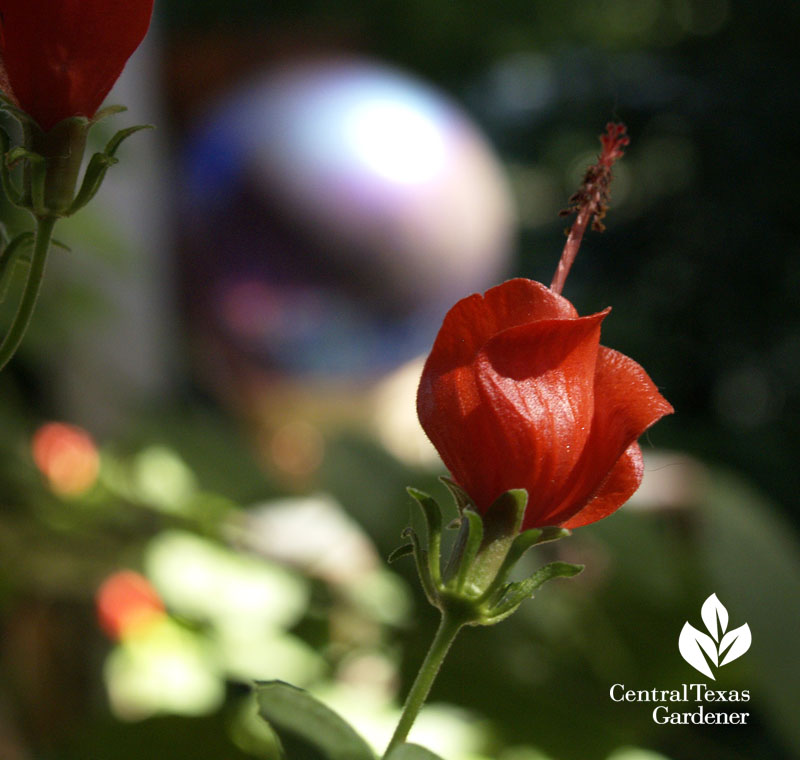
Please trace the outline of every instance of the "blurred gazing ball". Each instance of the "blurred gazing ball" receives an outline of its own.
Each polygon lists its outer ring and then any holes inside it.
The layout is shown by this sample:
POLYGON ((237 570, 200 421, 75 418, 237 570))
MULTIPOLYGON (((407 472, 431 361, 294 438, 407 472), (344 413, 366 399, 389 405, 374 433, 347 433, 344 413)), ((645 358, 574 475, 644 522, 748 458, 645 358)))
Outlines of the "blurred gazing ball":
POLYGON ((231 361, 287 378, 346 379, 374 378, 428 349, 442 316, 453 302, 470 292, 481 291, 505 277, 512 240, 513 216, 510 191, 497 158, 471 121, 442 94, 394 69, 368 62, 338 59, 307 61, 273 70, 226 96, 197 127, 187 144, 182 179, 183 277, 191 323, 206 352, 212 347, 231 361))

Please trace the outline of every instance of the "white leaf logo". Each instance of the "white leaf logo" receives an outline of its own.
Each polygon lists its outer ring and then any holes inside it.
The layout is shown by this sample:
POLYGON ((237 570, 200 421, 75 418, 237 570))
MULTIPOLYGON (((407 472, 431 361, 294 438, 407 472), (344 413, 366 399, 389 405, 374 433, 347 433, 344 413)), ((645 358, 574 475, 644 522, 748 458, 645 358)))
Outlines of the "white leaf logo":
POLYGON ((715 642, 719 642, 719 636, 723 634, 727 628, 728 622, 728 613, 726 609, 719 601, 716 594, 712 594, 706 600, 702 606, 701 611, 701 617, 707 629, 711 635, 715 642), (718 621, 719 623, 719 633, 718 630, 718 621))
POLYGON ((752 634, 747 623, 735 629, 728 632, 722 639, 719 646, 719 652, 723 659, 719 664, 722 666, 736 659, 748 651, 752 642, 752 634))
POLYGON ((686 622, 679 636, 679 650, 682 656, 690 665, 709 678, 716 680, 710 664, 716 668, 725 665, 741 656, 750 648, 752 641, 751 631, 746 623, 735 629, 727 631, 729 619, 728 611, 715 595, 711 594, 704 602, 701 609, 701 617, 709 634, 704 633, 686 622))

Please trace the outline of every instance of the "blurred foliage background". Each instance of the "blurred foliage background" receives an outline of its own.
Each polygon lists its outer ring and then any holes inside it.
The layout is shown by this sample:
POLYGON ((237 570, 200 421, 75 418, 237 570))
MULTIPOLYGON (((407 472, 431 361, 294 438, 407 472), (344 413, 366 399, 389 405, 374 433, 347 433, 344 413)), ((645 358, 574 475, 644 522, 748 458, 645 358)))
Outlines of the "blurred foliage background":
MULTIPOLYGON (((384 564, 410 514, 405 485, 427 489, 445 502, 439 467, 416 426, 412 399, 420 363, 450 302, 514 274, 549 282, 563 244, 561 209, 595 154, 605 121, 624 119, 633 141, 616 173, 607 233, 588 237, 564 291, 583 314, 613 305, 603 342, 639 360, 677 410, 642 441, 649 450, 645 485, 627 508, 559 545, 559 557, 588 565, 582 577, 548 587, 514 617, 493 629, 467 631, 456 644, 413 738, 450 760, 680 760, 796 757, 800 751, 797 639, 800 560, 797 505, 800 410, 800 258, 795 227, 800 6, 787 0, 758 5, 730 0, 566 0, 562 2, 280 2, 159 0, 153 30, 111 99, 129 104, 131 122, 155 121, 159 131, 131 139, 97 203, 56 231, 73 252, 54 251, 38 313, 22 351, 0 378, 0 753, 3 760, 276 758, 275 739, 255 718, 248 683, 278 677, 310 689, 353 721, 375 746, 383 746, 437 622, 415 583, 410 563, 384 564), (752 649, 719 673, 716 688, 751 690, 748 726, 658 726, 651 719, 652 705, 612 702, 612 684, 647 690, 703 681, 677 654, 678 633, 712 591, 753 634, 752 649), (372 97, 382 109, 358 111, 372 97)), ((14 306, 14 281, 0 317, 14 306)), ((24 222, 4 208, 9 227, 24 222)))

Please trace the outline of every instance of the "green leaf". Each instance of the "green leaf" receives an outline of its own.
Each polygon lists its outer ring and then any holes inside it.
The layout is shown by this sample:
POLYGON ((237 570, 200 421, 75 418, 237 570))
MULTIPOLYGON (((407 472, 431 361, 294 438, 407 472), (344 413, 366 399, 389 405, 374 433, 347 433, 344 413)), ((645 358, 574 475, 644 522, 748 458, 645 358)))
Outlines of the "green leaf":
POLYGON ((442 760, 441 757, 420 746, 415 744, 406 743, 396 746, 383 760, 442 760))
POLYGON ((280 681, 256 683, 256 693, 261 717, 268 721, 279 738, 298 738, 320 751, 325 760, 375 760, 375 755, 363 739, 338 715, 303 690, 280 681))

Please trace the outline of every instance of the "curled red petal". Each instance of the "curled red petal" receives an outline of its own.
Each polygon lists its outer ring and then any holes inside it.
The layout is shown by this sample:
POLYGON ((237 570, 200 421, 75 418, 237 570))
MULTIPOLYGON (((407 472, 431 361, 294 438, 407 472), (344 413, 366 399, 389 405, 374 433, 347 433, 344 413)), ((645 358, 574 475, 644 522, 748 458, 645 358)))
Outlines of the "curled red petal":
POLYGON ((594 410, 594 382, 601 323, 607 312, 571 320, 548 320, 506 330, 489 341, 477 360, 478 383, 483 399, 482 409, 494 415, 494 440, 485 448, 481 482, 475 488, 483 487, 478 507, 487 507, 503 492, 512 488, 525 488, 529 495, 527 514, 533 517, 544 508, 549 494, 566 488, 587 441, 594 410), (488 459, 494 466, 494 479, 486 479, 488 459), (492 451, 493 457, 486 457, 486 449, 492 451))
POLYGON ((626 450, 614 466, 597 492, 579 512, 561 525, 568 529, 573 529, 587 525, 609 516, 626 502, 630 498, 640 485, 643 474, 643 463, 641 450, 637 443, 633 443, 626 450))
POLYGON ((575 319, 543 320, 503 330, 489 340, 471 364, 440 375, 425 371, 418 398, 419 415, 423 426, 456 481, 464 487, 482 511, 503 492, 512 488, 526 488, 530 493, 529 513, 537 511, 540 494, 564 489, 588 436, 593 412, 593 387, 601 321, 606 313, 575 319))
POLYGON ((152 13, 153 0, 0 0, 2 19, 2 58, 13 95, 22 109, 28 112, 46 132, 63 119, 77 115, 92 117, 119 76, 126 62, 146 34, 152 13))
MULTIPOLYGON (((454 478, 466 487, 469 472, 478 472, 487 450, 486 443, 493 436, 497 422, 489 410, 481 410, 482 400, 478 388, 474 362, 479 351, 493 336, 505 329, 546 319, 571 319, 578 316, 569 301, 537 282, 515 278, 489 290, 485 295, 474 294, 456 303, 447 314, 423 370, 417 396, 417 409, 420 422, 454 478)), ((483 482, 492 479, 476 477, 483 482)), ((494 490, 492 486, 487 486, 486 491, 494 490)))
POLYGON ((631 444, 654 423, 664 416, 673 412, 672 406, 664 399, 643 368, 633 360, 614 350, 601 347, 598 356, 595 383, 595 408, 591 431, 581 458, 576 467, 569 488, 547 512, 544 524, 563 524, 583 509, 600 490, 614 467, 631 444))
POLYGON ((571 302, 537 282, 517 277, 487 291, 484 295, 474 294, 457 302, 447 314, 429 355, 423 375, 439 375, 471 363, 479 350, 492 336, 505 329, 545 319, 572 319, 578 316, 571 302))

